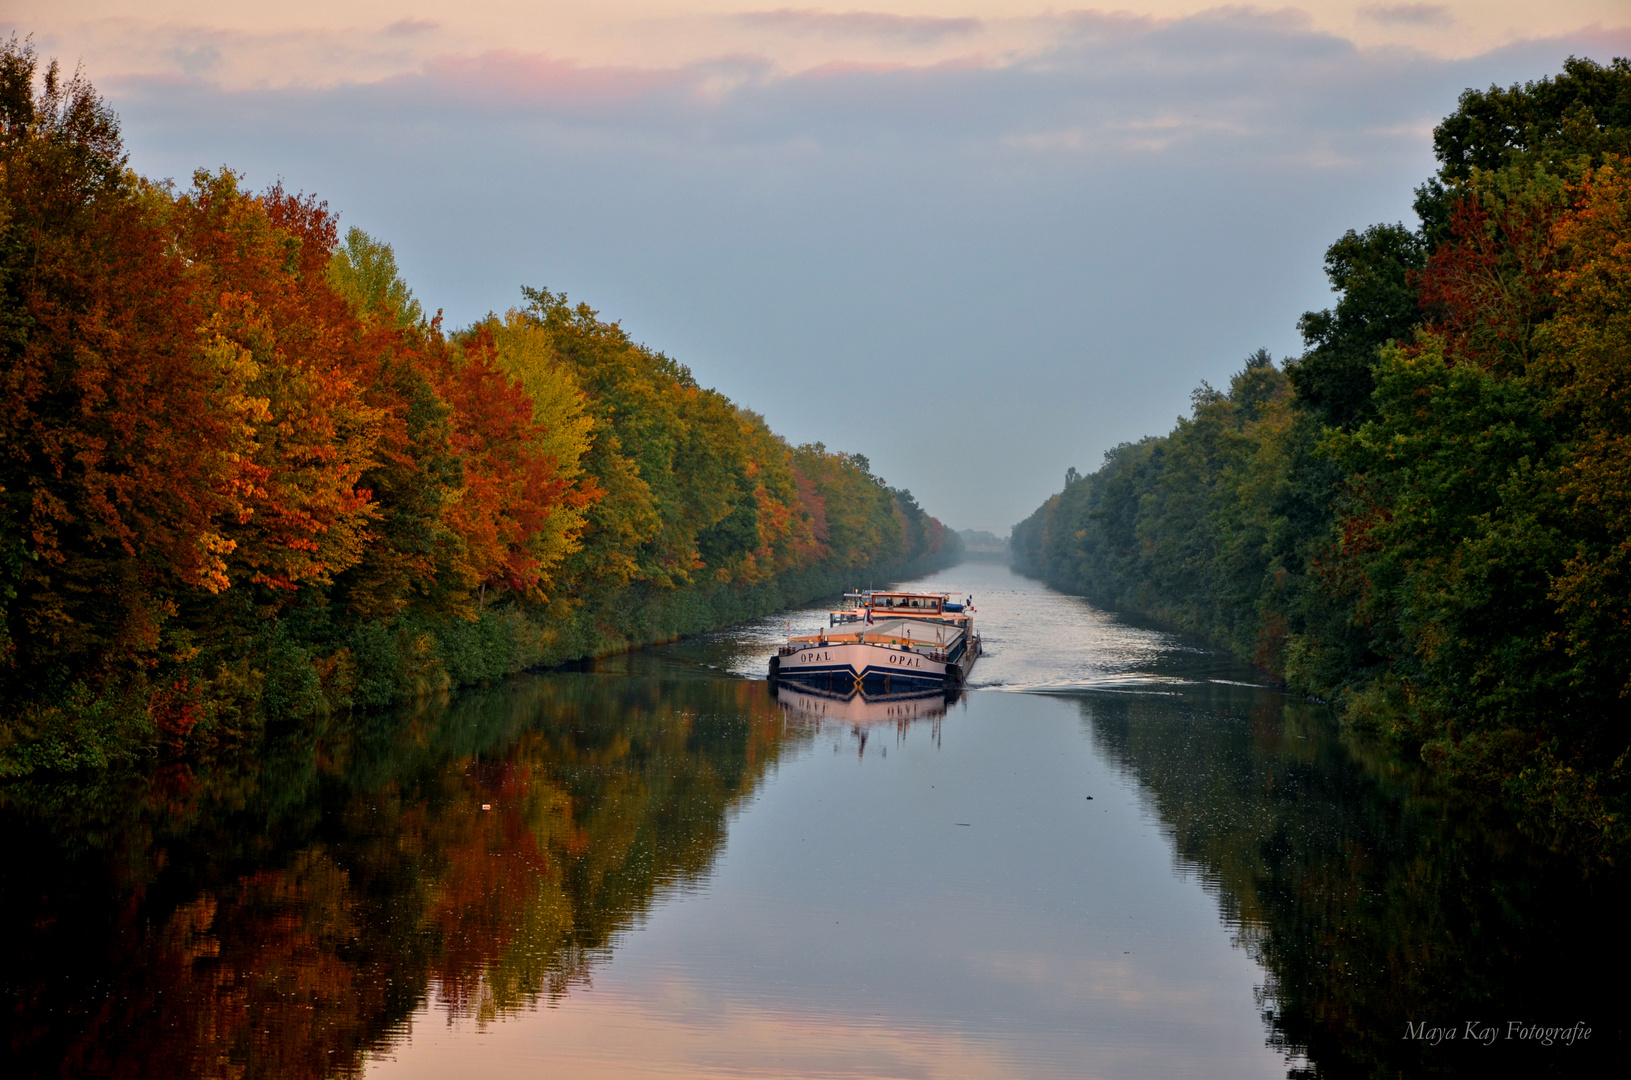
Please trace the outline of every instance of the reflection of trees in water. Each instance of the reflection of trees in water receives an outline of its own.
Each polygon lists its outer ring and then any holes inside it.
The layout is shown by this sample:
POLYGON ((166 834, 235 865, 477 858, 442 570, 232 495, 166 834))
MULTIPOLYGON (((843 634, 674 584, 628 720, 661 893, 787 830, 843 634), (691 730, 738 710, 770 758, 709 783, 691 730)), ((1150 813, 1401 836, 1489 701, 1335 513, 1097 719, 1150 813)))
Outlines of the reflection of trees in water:
POLYGON ((1169 834, 1180 862, 1197 871, 1244 947, 1268 973, 1261 997, 1271 1044, 1312 1075, 1335 1077, 1458 1075, 1470 1068, 1520 1067, 1533 1074, 1572 1075, 1626 1059, 1619 994, 1601 991, 1606 972, 1616 981, 1631 957, 1625 915, 1626 881, 1583 875, 1580 866, 1532 850, 1485 808, 1451 805, 1420 788, 1420 774, 1371 748, 1341 739, 1324 713, 1274 694, 1218 688, 1184 698, 1096 696, 1080 704, 1098 746, 1139 781, 1169 834), (1423 1021, 1462 1029, 1470 1019, 1505 1027, 1509 1019, 1566 1026, 1582 1019, 1595 1030, 1590 1041, 1567 1048, 1504 1040, 1488 1048, 1457 1040, 1435 1047, 1405 1038, 1406 1023, 1423 1021))
POLYGON ((562 675, 462 697, 453 707, 377 722, 357 736, 329 740, 306 731, 235 767, 77 788, 68 785, 11 787, 0 812, 12 855, 0 870, 0 901, 13 942, 4 973, 10 1058, 35 1074, 319 1076, 355 1072, 367 1051, 388 1045, 427 996, 451 1013, 485 1021, 566 992, 662 892, 702 878, 723 843, 729 808, 752 790, 790 737, 762 683, 632 681, 562 675))

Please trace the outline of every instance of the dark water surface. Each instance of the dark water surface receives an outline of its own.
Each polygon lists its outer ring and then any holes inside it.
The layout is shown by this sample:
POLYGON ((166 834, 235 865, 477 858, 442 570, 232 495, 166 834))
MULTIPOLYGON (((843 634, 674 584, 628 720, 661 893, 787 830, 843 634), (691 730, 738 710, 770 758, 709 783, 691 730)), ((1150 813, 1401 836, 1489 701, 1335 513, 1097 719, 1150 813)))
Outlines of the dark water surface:
POLYGON ((8 1075, 459 1077, 1210 1077, 1618 1074, 1624 1067, 1625 879, 1532 850, 1490 811, 1437 798, 1414 768, 1340 734, 1323 710, 1288 699, 1214 652, 1104 614, 989 564, 969 563, 926 582, 974 595, 987 648, 968 694, 948 707, 918 702, 870 719, 756 681, 785 630, 824 622, 821 611, 800 612, 599 664, 595 671, 538 675, 364 726, 288 737, 239 765, 89 785, 13 783, 0 788, 6 857, 0 875, 8 1075), (1544 1047, 1512 1023, 1592 1032, 1544 1047))

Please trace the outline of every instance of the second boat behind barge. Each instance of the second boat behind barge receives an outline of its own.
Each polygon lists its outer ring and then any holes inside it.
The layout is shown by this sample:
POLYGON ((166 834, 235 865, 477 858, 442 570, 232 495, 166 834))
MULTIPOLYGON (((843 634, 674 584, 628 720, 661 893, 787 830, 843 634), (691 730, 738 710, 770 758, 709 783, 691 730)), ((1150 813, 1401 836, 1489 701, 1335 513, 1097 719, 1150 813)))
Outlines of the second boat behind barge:
POLYGON ((980 641, 974 631, 972 606, 951 602, 946 593, 877 592, 865 594, 852 617, 816 634, 791 636, 770 663, 770 677, 829 693, 847 694, 856 691, 887 694, 961 687, 980 652, 980 641))

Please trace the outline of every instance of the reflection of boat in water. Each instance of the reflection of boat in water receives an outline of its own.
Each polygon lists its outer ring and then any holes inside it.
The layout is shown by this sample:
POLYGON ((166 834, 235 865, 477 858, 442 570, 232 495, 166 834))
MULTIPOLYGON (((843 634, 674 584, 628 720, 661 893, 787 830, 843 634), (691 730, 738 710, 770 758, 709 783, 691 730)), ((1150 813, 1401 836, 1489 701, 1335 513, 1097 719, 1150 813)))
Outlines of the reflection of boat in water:
POLYGON ((771 679, 845 697, 853 693, 892 694, 954 689, 961 687, 980 650, 980 639, 974 631, 972 603, 955 603, 944 593, 875 592, 851 594, 859 602, 829 615, 829 627, 811 635, 793 635, 770 661, 771 679))
POLYGON ((785 711, 805 719, 837 722, 855 725, 888 722, 907 722, 941 718, 954 698, 939 690, 913 694, 869 695, 859 692, 846 695, 829 694, 801 688, 786 682, 780 682, 772 689, 776 700, 785 711))

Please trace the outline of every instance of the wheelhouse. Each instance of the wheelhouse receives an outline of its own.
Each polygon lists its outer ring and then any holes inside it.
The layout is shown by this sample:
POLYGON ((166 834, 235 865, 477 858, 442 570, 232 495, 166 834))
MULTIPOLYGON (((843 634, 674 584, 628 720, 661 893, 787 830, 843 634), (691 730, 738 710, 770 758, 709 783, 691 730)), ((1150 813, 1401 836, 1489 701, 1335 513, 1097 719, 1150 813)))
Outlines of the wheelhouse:
POLYGON ((934 616, 942 614, 946 605, 946 597, 936 594, 896 592, 873 592, 870 597, 870 606, 876 614, 906 614, 922 616, 934 616))

